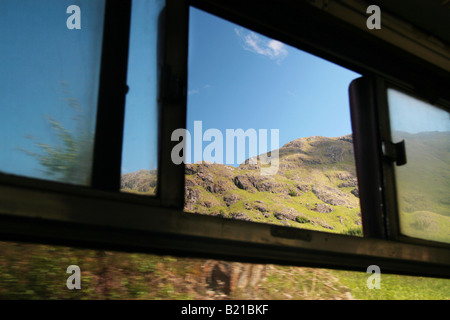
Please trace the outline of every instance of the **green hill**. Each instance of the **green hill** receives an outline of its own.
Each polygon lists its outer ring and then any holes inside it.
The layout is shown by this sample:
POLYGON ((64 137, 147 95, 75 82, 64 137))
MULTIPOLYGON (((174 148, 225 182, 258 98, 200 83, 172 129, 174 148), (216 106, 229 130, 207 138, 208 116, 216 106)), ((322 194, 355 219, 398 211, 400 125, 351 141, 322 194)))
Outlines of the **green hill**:
POLYGON ((450 242, 450 132, 424 132, 416 134, 410 134, 402 132, 395 132, 395 138, 406 140, 407 165, 396 167, 397 185, 400 209, 401 227, 404 233, 411 236, 438 241, 450 242))
MULTIPOLYGON (((185 211, 189 212, 257 222, 275 224, 322 231, 362 235, 361 219, 353 152, 352 135, 332 138, 316 136, 296 139, 279 148, 279 169, 277 174, 265 176, 260 174, 261 163, 256 156, 256 165, 246 161, 238 167, 205 162, 186 165, 185 204, 185 211)), ((398 192, 400 207, 402 232, 411 236, 446 242, 450 241, 449 227, 450 223, 450 132, 429 132, 414 134, 394 132, 396 139, 405 139, 408 164, 396 168, 398 192)), ((122 191, 150 194, 154 193, 156 185, 156 171, 139 170, 122 176, 122 191)))
MULTIPOLYGON (((252 164, 247 160, 238 167, 220 164, 206 163, 186 164, 185 211, 190 212, 218 216, 225 218, 237 219, 339 233, 362 234, 361 220, 351 134, 343 137, 329 138, 317 136, 297 139, 286 144, 279 149, 279 169, 277 174, 265 176, 260 174, 261 165, 258 157, 257 164, 252 164)), ((145 181, 153 182, 149 171, 142 170, 135 173, 123 175, 122 185, 128 191, 148 192, 153 186, 145 186, 145 181), (142 189, 136 190, 135 185, 142 189)))

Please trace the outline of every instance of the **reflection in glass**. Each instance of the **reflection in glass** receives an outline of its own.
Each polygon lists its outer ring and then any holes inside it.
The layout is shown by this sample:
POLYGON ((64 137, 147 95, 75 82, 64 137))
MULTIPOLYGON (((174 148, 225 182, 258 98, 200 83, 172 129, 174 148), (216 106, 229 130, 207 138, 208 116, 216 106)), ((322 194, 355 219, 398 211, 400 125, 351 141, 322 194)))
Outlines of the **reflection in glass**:
POLYGON ((157 86, 157 44, 159 16, 165 4, 165 0, 134 0, 132 4, 128 74, 128 82, 129 90, 127 94, 122 158, 121 179, 121 191, 140 194, 151 195, 156 194, 157 176, 157 127, 158 123, 157 86))
POLYGON ((73 1, 65 0, 36 1, 32 0, 1 0, 0 5, 0 113, 0 172, 74 184, 89 185, 90 181, 98 85, 105 0, 94 1, 84 0, 77 1, 77 5, 82 8, 80 29, 69 29, 66 23, 70 16, 66 11, 73 1))
POLYGON ((397 194, 400 213, 400 229, 402 234, 413 237, 430 240, 450 243, 450 116, 449 112, 395 90, 388 88, 388 96, 391 124, 392 138, 394 143, 405 140, 407 165, 395 167, 396 172, 397 194))

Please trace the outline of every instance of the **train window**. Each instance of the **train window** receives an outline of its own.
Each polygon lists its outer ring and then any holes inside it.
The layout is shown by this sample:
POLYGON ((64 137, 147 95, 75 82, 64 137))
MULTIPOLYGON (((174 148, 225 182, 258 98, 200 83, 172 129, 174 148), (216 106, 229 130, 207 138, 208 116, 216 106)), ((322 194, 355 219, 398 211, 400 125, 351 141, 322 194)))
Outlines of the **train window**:
POLYGON ((132 7, 130 33, 130 42, 127 84, 129 88, 126 99, 124 131, 121 172, 121 191, 147 195, 156 195, 157 177, 157 158, 158 148, 157 140, 158 136, 157 71, 158 18, 164 5, 164 1, 132 1, 132 7))
POLYGON ((361 202, 365 234, 375 238, 382 238, 413 243, 425 243, 432 246, 446 247, 450 241, 449 234, 448 177, 449 171, 450 123, 446 100, 435 93, 432 97, 437 104, 429 104, 430 99, 418 98, 426 95, 427 90, 415 92, 403 85, 377 77, 363 77, 353 81, 350 87, 350 96, 354 128, 358 134, 355 146, 360 183, 361 202))
POLYGON ((235 219, 308 229, 362 236, 361 220, 347 89, 350 82, 361 75, 295 48, 192 7, 190 13, 187 120, 188 142, 186 156, 186 211, 235 219))
POLYGON ((72 29, 72 21, 66 12, 72 2, 55 0, 42 2, 30 0, 20 1, 5 0, 0 2, 0 37, 2 41, 0 57, 0 109, 2 114, 0 118, 0 172, 79 185, 90 185, 99 80, 105 1, 78 1, 79 6, 83 7, 82 19, 78 29, 72 29))
POLYGON ((394 144, 404 141, 405 157, 405 164, 395 166, 395 175, 398 207, 399 207, 400 232, 406 236, 435 241, 450 243, 450 186, 448 182, 450 178, 450 113, 447 111, 395 89, 388 89, 388 100, 392 140, 394 144))
MULTIPOLYGON (((2 240, 31 241, 105 249, 199 256, 210 258, 357 270, 376 264, 385 272, 449 277, 448 244, 427 241, 417 242, 389 235, 391 222, 384 214, 397 213, 387 203, 396 194, 382 178, 389 176, 381 149, 382 141, 390 141, 390 130, 380 138, 378 130, 390 122, 388 114, 378 122, 377 112, 388 108, 372 84, 359 81, 372 77, 407 75, 421 69, 436 74, 420 61, 410 60, 391 74, 389 68, 404 57, 393 45, 382 45, 371 36, 363 36, 356 30, 303 1, 274 2, 190 0, 141 1, 121 0, 77 1, 81 8, 81 28, 66 10, 73 4, 68 1, 50 1, 43 3, 29 0, 20 2, 1 1, 0 104, 0 236, 2 240), (350 82, 364 85, 350 85, 350 118, 348 88, 350 82)), ((430 217, 444 216, 446 199, 440 194, 431 199, 440 202, 406 212, 402 219, 405 226, 430 227, 426 233, 434 233, 434 222, 426 223, 430 217)), ((422 237, 403 228, 401 232, 412 237, 422 237)), ((413 87, 422 80, 413 78, 413 87)), ((408 138, 404 138, 408 158, 408 138)), ((446 77, 436 73, 437 81, 446 77)))

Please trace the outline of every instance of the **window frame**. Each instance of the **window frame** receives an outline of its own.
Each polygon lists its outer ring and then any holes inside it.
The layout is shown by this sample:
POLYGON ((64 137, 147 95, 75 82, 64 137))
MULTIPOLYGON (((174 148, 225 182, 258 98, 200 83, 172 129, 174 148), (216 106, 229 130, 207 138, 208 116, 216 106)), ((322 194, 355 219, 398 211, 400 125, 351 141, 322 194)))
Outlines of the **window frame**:
MULTIPOLYGON (((383 167, 386 177, 385 176, 386 185, 390 185, 391 195, 389 197, 389 190, 386 188, 385 200, 388 222, 388 232, 391 238, 395 240, 440 247, 450 249, 450 243, 446 243, 407 236, 401 233, 400 226, 400 220, 399 207, 397 197, 395 167, 394 161, 388 155, 383 155, 384 159, 383 163, 383 167)), ((379 106, 380 120, 384 119, 382 127, 380 124, 382 144, 392 143, 392 137, 390 124, 388 95, 387 89, 394 89, 410 96, 411 97, 425 101, 437 107, 450 113, 450 101, 441 98, 439 94, 435 92, 427 96, 418 94, 415 90, 392 82, 386 81, 378 80, 379 84, 376 89, 381 91, 377 94, 380 98, 379 106)))
POLYGON ((388 89, 394 89, 415 98, 423 100, 450 113, 450 103, 435 92, 429 96, 421 95, 413 88, 393 81, 389 81, 378 76, 366 76, 353 81, 349 88, 352 114, 352 123, 355 133, 355 142, 358 177, 363 218, 363 227, 367 236, 396 241, 450 249, 450 243, 446 243, 407 236, 401 233, 400 226, 400 217, 397 197, 395 168, 397 160, 388 148, 393 143, 391 134, 388 97, 388 89))
MULTIPOLYGON (((106 0, 105 22, 99 100, 99 108, 94 156, 94 176, 92 188, 67 185, 59 183, 1 174, 0 179, 0 238, 4 240, 27 241, 88 247, 229 259, 263 263, 274 263, 365 271, 369 265, 376 264, 385 272, 450 278, 450 254, 447 248, 433 246, 428 243, 407 243, 405 239, 376 233, 377 228, 386 228, 375 223, 374 233, 369 232, 362 238, 358 237, 205 216, 183 212, 184 200, 184 166, 171 162, 171 151, 176 142, 170 140, 173 130, 186 127, 187 50, 188 40, 189 6, 195 7, 261 33, 365 75, 398 79, 401 83, 412 83, 415 89, 433 74, 433 79, 427 87, 437 83, 444 87, 441 82, 450 78, 449 74, 410 55, 405 67, 396 68, 396 59, 405 55, 400 49, 379 41, 310 5, 307 1, 281 1, 195 0, 167 0, 160 24, 158 61, 160 69, 159 107, 158 194, 154 197, 120 193, 117 180, 120 176, 120 159, 122 150, 117 146, 110 150, 110 156, 116 159, 108 167, 101 169, 106 160, 111 161, 103 153, 108 145, 108 132, 115 135, 111 142, 122 144, 131 0, 106 0), (114 123, 107 124, 111 108, 106 107, 112 98, 107 95, 115 91, 114 123), (357 46, 353 43, 356 36, 363 42, 357 46), (379 55, 379 49, 385 49, 386 53, 379 55), (118 62, 121 70, 113 70, 118 62), (112 171, 116 175, 107 180, 112 171)), ((371 180, 366 176, 361 179, 367 184, 371 180)), ((376 113, 378 101, 372 99, 376 113)), ((444 100, 450 94, 442 90, 444 100)))
POLYGON ((121 156, 122 150, 125 107, 125 98, 128 90, 127 83, 128 54, 131 13, 131 0, 120 2, 105 1, 105 17, 103 35, 99 90, 95 135, 93 158, 93 169, 91 182, 92 188, 103 190, 116 191, 120 189, 121 156))

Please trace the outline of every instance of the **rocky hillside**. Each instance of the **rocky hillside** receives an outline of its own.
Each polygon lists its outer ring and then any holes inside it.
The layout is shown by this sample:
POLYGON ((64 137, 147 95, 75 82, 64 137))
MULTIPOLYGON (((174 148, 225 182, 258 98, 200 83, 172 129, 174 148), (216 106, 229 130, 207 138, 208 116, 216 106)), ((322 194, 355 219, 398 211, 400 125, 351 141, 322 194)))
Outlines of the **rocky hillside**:
POLYGON ((149 195, 155 194, 155 190, 157 183, 157 170, 146 170, 142 169, 136 172, 124 174, 121 177, 121 191, 126 192, 131 192, 143 194, 151 194, 149 195))
MULTIPOLYGON (((329 138, 317 136, 297 139, 286 144, 279 149, 280 163, 277 175, 264 176, 260 175, 260 164, 249 164, 248 160, 238 167, 220 164, 206 163, 186 164, 185 211, 257 222, 274 224, 339 233, 361 234, 362 232, 357 183, 353 155, 352 135, 335 138, 329 138)), ((154 179, 149 171, 142 170, 135 173, 123 175, 122 187, 129 191, 148 192, 154 188, 154 179)))

